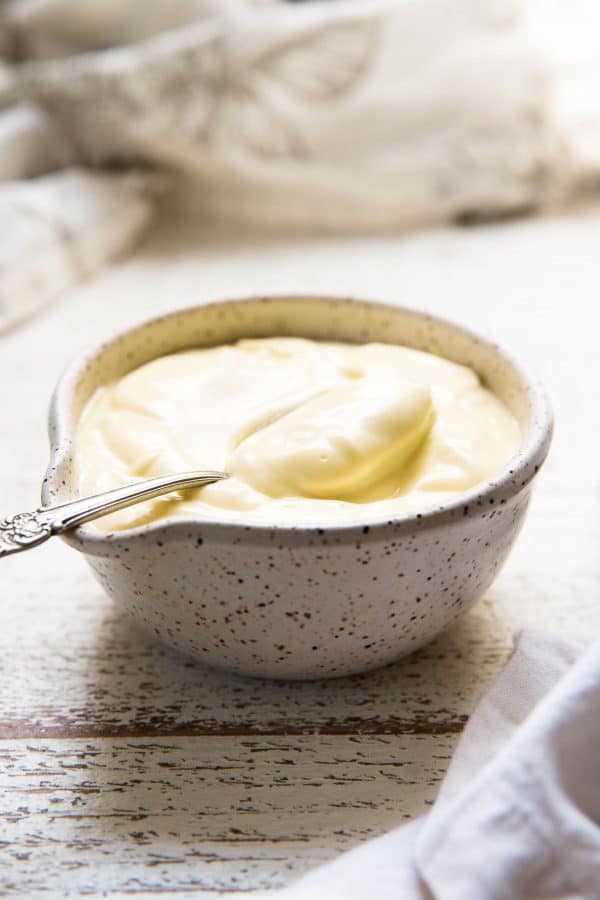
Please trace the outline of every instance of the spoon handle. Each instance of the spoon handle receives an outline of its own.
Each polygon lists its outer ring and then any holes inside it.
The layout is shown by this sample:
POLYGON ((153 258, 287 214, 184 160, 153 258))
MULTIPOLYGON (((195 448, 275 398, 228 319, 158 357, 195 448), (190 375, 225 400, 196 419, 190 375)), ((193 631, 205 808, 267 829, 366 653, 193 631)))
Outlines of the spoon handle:
POLYGON ((228 477, 226 473, 215 471, 204 471, 151 478, 99 494, 79 499, 57 506, 38 509, 32 512, 20 513, 0 520, 0 557, 36 546, 52 536, 123 508, 180 489, 202 486, 228 477))

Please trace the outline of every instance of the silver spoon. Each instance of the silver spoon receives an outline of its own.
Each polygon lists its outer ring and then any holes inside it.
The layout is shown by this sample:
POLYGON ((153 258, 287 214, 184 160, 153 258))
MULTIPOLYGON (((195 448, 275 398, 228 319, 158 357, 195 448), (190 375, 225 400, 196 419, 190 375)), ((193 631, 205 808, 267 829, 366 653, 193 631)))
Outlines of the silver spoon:
POLYGON ((227 473, 216 471, 202 471, 156 477, 95 495, 52 507, 40 508, 32 512, 20 513, 0 520, 0 557, 36 546, 54 535, 59 534, 95 519, 142 501, 152 499, 178 489, 197 487, 228 478, 227 473))

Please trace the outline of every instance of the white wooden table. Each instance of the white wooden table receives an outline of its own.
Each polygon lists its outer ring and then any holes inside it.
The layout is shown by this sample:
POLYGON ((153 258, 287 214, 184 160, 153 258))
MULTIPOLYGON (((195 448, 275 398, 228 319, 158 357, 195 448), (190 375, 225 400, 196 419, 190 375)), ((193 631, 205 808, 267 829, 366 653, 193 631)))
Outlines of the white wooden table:
POLYGON ((425 811, 433 800, 467 716, 509 654, 514 633, 524 627, 598 629, 600 573, 599 457, 600 407, 599 293, 600 289, 600 212, 589 210, 557 218, 395 237, 312 240, 235 235, 167 223, 131 258, 84 286, 28 326, 0 340, 1 442, 1 507, 6 513, 35 506, 46 461, 45 419, 51 388, 67 360, 106 333, 158 311, 212 297, 270 291, 327 291, 394 300, 454 317, 512 347, 545 381, 556 405, 557 433, 549 461, 540 477, 528 522, 512 557, 490 592, 462 622, 419 654, 375 674, 333 682, 306 684, 261 683, 220 675, 173 654, 143 636, 117 612, 92 579, 82 558, 56 540, 33 552, 3 561, 0 571, 2 602, 0 626, 0 891, 36 896, 137 896, 191 892, 194 896, 280 885, 325 859, 425 811))

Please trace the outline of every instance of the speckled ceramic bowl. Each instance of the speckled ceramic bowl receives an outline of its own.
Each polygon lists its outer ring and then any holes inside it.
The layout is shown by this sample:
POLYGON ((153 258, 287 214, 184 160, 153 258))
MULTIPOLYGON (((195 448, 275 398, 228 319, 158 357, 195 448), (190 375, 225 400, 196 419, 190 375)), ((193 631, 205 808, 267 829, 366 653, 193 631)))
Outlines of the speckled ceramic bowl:
POLYGON ((533 479, 547 453, 552 431, 551 414, 543 392, 521 369, 519 365, 496 346, 447 321, 402 308, 344 299, 305 297, 269 297, 213 303, 169 314, 122 333, 74 363, 65 373, 56 390, 50 413, 51 460, 43 487, 44 504, 63 502, 78 495, 73 473, 73 435, 81 410, 97 387, 162 354, 231 341, 242 337, 284 335, 353 342, 384 341, 402 344, 441 355, 474 368, 517 416, 523 432, 522 448, 499 475, 438 508, 389 520, 371 518, 365 508, 355 523, 323 527, 245 525, 212 521, 167 519, 123 532, 104 533, 84 525, 64 538, 70 545, 83 552, 103 587, 125 611, 165 642, 213 666, 255 676, 306 678, 341 675, 380 666, 418 648, 463 614, 493 581, 523 523, 533 479))

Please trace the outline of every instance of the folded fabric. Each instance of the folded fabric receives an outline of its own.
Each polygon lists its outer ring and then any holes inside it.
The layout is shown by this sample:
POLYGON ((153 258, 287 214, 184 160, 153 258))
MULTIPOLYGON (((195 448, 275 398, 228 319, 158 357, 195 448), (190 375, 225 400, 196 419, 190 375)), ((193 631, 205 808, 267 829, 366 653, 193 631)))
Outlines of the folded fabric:
POLYGON ((529 900, 575 896, 597 900, 600 896, 600 644, 577 638, 567 640, 531 633, 523 634, 508 665, 481 702, 467 726, 434 807, 428 815, 364 845, 317 870, 282 891, 253 895, 288 900, 428 900, 529 900))
POLYGON ((152 216, 152 196, 156 181, 156 177, 86 172, 72 167, 50 175, 25 181, 0 181, 0 222, 2 233, 0 248, 0 333, 31 315, 77 281, 93 272, 127 248, 141 232, 152 216))
MULTIPOLYGON (((80 163, 143 162, 169 167, 181 175, 184 185, 181 195, 203 213, 272 226, 341 229, 388 228, 459 219, 474 219, 541 208, 569 195, 582 172, 567 133, 555 122, 554 82, 563 78, 562 68, 552 66, 536 44, 533 20, 525 22, 522 5, 511 0, 386 0, 296 4, 242 0, 180 0, 166 5, 155 0, 127 4, 127 12, 110 0, 40 0, 36 3, 10 5, 7 17, 18 51, 38 58, 16 66, 10 99, 30 102, 47 111, 77 151, 80 163)), ((597 178, 600 159, 585 159, 597 178)))
POLYGON ((68 165, 72 160, 73 154, 56 129, 51 119, 39 109, 28 104, 17 104, 0 111, 0 182, 31 178, 68 165))
MULTIPOLYGON (((202 216, 277 228, 342 231, 394 229, 444 221, 472 221, 544 209, 598 192, 600 169, 600 104, 589 86, 599 79, 600 15, 590 0, 573 16, 564 5, 541 0, 355 0, 294 4, 271 0, 135 0, 123 5, 109 0, 26 0, 3 4, 0 19, 0 180, 33 177, 65 165, 151 167, 172 172, 176 202, 202 216), (593 19, 568 41, 563 35, 595 11, 593 19), (579 45, 586 35, 597 36, 584 53, 579 45)), ((2 301, 14 309, 26 309, 18 293, 2 301)), ((6 233, 9 221, 0 208, 0 227, 6 233)))

